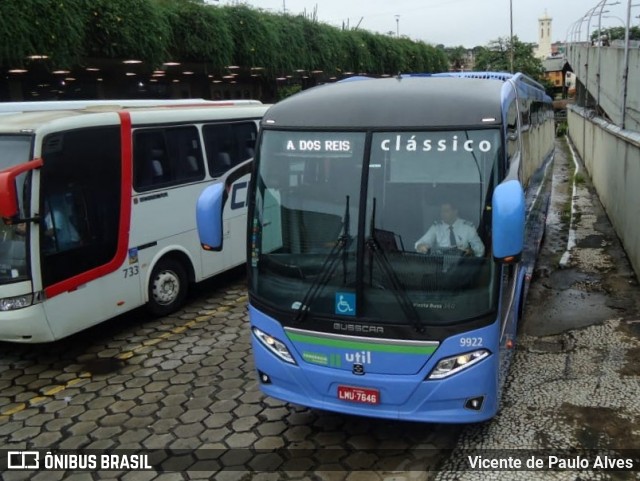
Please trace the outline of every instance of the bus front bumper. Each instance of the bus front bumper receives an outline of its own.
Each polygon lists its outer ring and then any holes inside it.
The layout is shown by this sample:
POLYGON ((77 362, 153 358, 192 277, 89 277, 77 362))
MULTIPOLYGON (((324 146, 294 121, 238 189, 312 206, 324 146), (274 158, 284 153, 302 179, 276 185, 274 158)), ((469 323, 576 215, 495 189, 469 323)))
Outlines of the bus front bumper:
MULTIPOLYGON (((261 390, 271 397, 308 407, 349 414, 380 418, 440 423, 473 423, 487 420, 495 416, 498 408, 498 363, 499 355, 495 352, 476 364, 443 379, 428 379, 428 375, 440 358, 437 351, 420 371, 412 375, 366 373, 362 375, 355 374, 348 370, 340 369, 308 363, 296 357, 297 364, 287 363, 275 355, 252 334, 253 353, 261 390), (377 393, 377 403, 356 402, 340 399, 339 392, 346 387, 377 393)), ((276 336, 285 337, 281 327, 274 322, 269 325, 261 323, 260 329, 268 328, 276 336)))
POLYGON ((25 308, 7 311, 0 311, 0 341, 4 341, 20 343, 41 343, 54 341, 55 339, 47 321, 42 302, 25 308))

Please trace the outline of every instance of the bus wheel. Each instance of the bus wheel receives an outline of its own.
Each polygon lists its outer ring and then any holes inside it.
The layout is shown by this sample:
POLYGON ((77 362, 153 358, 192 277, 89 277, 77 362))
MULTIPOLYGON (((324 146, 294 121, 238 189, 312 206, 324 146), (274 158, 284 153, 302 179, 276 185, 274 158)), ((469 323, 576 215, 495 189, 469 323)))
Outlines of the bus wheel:
POLYGON ((188 286, 188 280, 186 272, 183 266, 178 260, 168 258, 160 260, 153 269, 148 289, 148 308, 151 313, 158 316, 168 315, 181 307, 186 297, 188 286))

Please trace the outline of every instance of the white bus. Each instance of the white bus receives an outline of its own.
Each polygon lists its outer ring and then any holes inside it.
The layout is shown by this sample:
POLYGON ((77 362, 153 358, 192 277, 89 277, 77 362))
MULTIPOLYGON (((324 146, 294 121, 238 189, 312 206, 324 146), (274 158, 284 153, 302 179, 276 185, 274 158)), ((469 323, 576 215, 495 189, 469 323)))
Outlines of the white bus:
POLYGON ((181 307, 189 285, 242 264, 246 258, 246 194, 259 122, 268 106, 255 102, 192 103, 187 106, 158 101, 156 107, 131 105, 115 101, 96 105, 75 105, 63 102, 44 111, 24 111, 0 116, 0 259, 0 340, 15 342, 52 342, 144 304, 156 315, 166 315, 181 307), (201 250, 196 229, 195 204, 204 186, 219 182, 227 188, 223 221, 224 249, 212 255, 201 250))
POLYGON ((104 107, 108 109, 113 109, 114 107, 131 108, 156 107, 188 107, 208 105, 212 106, 237 105, 259 105, 262 103, 257 100, 243 100, 213 101, 200 98, 187 98, 185 99, 175 99, 167 100, 145 99, 103 100, 83 100, 61 101, 38 101, 8 102, 0 103, 0 114, 7 114, 39 111, 64 110, 73 110, 104 107))

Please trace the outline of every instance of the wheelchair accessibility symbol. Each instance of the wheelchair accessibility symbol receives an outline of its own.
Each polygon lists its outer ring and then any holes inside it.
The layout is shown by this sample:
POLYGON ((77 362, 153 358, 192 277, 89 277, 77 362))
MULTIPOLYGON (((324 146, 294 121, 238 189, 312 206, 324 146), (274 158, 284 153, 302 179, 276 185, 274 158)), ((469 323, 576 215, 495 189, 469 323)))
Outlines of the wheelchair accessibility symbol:
POLYGON ((339 315, 350 316, 355 316, 355 309, 356 297, 354 293, 348 293, 340 292, 335 294, 335 314, 339 315))

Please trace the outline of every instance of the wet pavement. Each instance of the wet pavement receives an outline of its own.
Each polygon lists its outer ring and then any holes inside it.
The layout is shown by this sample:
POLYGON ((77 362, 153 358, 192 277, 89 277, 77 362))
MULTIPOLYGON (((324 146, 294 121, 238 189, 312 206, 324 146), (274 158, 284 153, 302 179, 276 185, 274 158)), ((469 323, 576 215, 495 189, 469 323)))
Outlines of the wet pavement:
POLYGON ((488 423, 466 428, 461 434, 455 452, 439 467, 443 470, 435 478, 439 480, 529 479, 554 480, 607 480, 640 479, 640 472, 596 470, 592 461, 588 467, 558 471, 456 471, 470 452, 492 453, 497 458, 504 458, 515 453, 514 449, 525 450, 547 460, 550 455, 569 460, 581 455, 612 450, 614 457, 637 456, 640 450, 640 288, 626 256, 582 165, 578 164, 577 182, 572 182, 575 168, 569 146, 561 138, 557 143, 553 178, 553 191, 544 240, 529 292, 516 350, 498 416, 488 423), (570 237, 576 245, 565 254, 570 237))
POLYGON ((74 479, 167 480, 198 479, 275 481, 285 479, 320 481, 471 479, 634 479, 635 473, 612 473, 591 469, 580 470, 520 472, 459 470, 470 452, 513 454, 515 449, 531 449, 551 455, 565 449, 640 448, 640 339, 639 290, 636 279, 584 171, 572 192, 573 162, 563 140, 558 141, 554 168, 552 204, 543 249, 536 268, 510 374, 498 416, 490 422, 468 426, 436 425, 368 419, 312 410, 264 397, 258 390, 251 355, 243 269, 197 286, 184 310, 162 319, 151 319, 140 309, 67 339, 45 346, 0 344, 0 449, 169 449, 203 456, 204 463, 188 456, 178 473, 108 471, 2 472, 2 479, 74 479), (570 235, 577 245, 566 255, 564 268, 559 267, 570 235))
POLYGON ((557 143, 553 181, 553 191, 545 233, 544 244, 535 269, 535 281, 531 285, 525 318, 521 329, 523 333, 535 336, 556 334, 574 328, 589 326, 607 319, 637 319, 640 302, 640 296, 636 277, 591 183, 583 165, 579 164, 576 172, 570 147, 563 139, 557 143), (576 247, 566 252, 570 236, 576 247), (577 181, 572 182, 575 173, 577 181))

